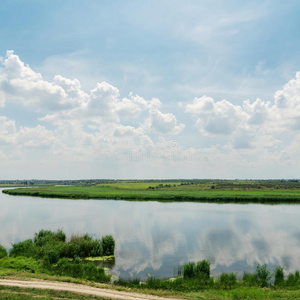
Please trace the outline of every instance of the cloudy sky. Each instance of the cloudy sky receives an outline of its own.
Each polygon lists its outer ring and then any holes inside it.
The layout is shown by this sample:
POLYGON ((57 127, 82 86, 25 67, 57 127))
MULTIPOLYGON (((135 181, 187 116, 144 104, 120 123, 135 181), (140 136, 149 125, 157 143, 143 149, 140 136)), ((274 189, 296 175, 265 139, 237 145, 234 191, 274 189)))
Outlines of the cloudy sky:
POLYGON ((0 179, 6 179, 159 178, 299 178, 300 152, 300 2, 296 0, 223 1, 111 0, 69 1, 1 0, 0 7, 0 179))

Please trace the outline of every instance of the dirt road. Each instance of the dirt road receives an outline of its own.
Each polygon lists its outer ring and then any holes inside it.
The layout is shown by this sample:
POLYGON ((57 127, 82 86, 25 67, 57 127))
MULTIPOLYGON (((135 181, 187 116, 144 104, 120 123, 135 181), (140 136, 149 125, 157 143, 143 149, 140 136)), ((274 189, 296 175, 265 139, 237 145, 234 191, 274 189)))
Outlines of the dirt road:
POLYGON ((16 286, 24 288, 29 288, 48 289, 53 290, 68 291, 83 294, 93 295, 101 297, 108 299, 141 300, 177 300, 174 298, 167 298, 130 292, 118 291, 110 289, 106 289, 87 286, 79 284, 75 284, 62 282, 44 281, 38 280, 18 280, 4 279, 0 279, 0 285, 9 286, 16 286))

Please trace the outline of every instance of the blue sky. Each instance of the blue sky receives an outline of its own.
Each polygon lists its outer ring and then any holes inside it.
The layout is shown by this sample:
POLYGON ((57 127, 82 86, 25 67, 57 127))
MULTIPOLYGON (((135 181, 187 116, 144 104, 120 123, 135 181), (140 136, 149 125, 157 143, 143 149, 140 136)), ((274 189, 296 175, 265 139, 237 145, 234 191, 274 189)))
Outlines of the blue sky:
POLYGON ((75 1, 0 1, 0 160, 1 164, 0 179, 15 178, 75 179, 80 178, 298 178, 299 161, 300 95, 300 19, 300 1, 75 1))

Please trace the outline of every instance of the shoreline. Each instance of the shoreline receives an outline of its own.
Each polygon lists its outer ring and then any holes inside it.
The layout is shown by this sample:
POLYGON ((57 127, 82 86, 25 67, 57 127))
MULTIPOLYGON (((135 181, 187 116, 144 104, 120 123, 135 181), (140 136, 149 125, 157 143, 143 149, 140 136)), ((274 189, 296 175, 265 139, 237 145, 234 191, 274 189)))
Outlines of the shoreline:
POLYGON ((300 190, 245 190, 197 190, 177 190, 173 189, 167 190, 144 190, 106 187, 80 186, 72 186, 70 187, 51 187, 4 189, 2 193, 14 196, 27 196, 47 198, 55 198, 79 200, 113 200, 136 201, 180 202, 193 202, 216 203, 222 204, 227 203, 246 204, 244 203, 277 204, 300 204, 300 190))

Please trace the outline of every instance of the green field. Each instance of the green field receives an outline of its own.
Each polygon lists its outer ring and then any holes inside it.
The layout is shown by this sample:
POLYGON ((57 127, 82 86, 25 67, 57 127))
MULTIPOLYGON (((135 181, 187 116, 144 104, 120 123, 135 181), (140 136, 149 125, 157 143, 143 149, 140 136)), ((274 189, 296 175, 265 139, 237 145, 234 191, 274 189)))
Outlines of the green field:
POLYGON ((0 299, 15 300, 26 300, 37 299, 41 300, 45 299, 70 299, 83 300, 88 299, 103 300, 104 298, 93 296, 75 293, 70 292, 66 291, 47 290, 32 288, 24 288, 4 286, 0 286, 0 299))
POLYGON ((296 203, 300 201, 300 184, 298 181, 268 180, 258 180, 254 181, 238 180, 206 180, 174 181, 115 181, 110 183, 78 186, 52 186, 25 188, 21 188, 5 190, 2 192, 12 195, 20 195, 55 198, 84 199, 103 199, 126 200, 139 200, 144 201, 148 200, 165 201, 193 201, 216 202, 226 202, 266 203, 296 203))

